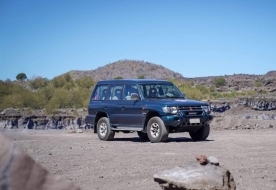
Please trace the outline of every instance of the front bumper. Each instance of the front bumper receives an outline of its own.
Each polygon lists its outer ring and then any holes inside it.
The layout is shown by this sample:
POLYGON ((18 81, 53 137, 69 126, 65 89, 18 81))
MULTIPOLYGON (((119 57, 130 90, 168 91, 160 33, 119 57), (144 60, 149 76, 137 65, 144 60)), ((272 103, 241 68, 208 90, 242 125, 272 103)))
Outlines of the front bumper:
POLYGON ((205 115, 189 117, 185 117, 182 115, 170 115, 162 116, 162 119, 165 125, 168 126, 178 127, 193 126, 203 126, 207 124, 210 124, 214 117, 215 116, 208 114, 210 115, 205 115), (200 122, 198 123, 192 123, 191 124, 190 119, 199 119, 200 122))

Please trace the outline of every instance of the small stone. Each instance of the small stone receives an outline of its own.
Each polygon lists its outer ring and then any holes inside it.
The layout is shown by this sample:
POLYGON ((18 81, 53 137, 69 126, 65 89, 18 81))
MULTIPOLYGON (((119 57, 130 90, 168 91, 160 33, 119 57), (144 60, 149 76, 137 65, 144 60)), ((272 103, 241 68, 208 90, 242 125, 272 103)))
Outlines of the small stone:
POLYGON ((204 155, 198 155, 197 157, 196 155, 196 159, 201 165, 205 165, 209 162, 207 162, 207 157, 204 155))
POLYGON ((209 163, 213 165, 219 166, 219 160, 215 157, 213 156, 209 156, 207 159, 208 163, 209 163))
POLYGON ((77 131, 75 132, 79 133, 83 133, 83 130, 81 129, 77 129, 77 131))
POLYGON ((75 133, 77 132, 71 129, 67 131, 69 132, 67 133, 75 133))
POLYGON ((49 155, 52 155, 52 153, 49 153, 49 155))

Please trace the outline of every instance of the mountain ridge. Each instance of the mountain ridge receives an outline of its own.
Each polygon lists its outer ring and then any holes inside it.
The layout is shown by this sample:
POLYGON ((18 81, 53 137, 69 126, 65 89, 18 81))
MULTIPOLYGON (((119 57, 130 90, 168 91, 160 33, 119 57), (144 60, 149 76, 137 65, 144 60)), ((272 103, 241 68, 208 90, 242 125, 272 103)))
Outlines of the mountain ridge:
POLYGON ((171 79, 176 79, 181 82, 190 82, 195 85, 204 85, 208 87, 214 85, 215 79, 221 77, 226 80, 226 84, 225 89, 220 89, 223 91, 236 91, 243 90, 247 91, 252 90, 256 90, 255 87, 264 87, 265 90, 270 91, 276 91, 276 70, 270 71, 263 75, 245 74, 222 75, 218 76, 208 76, 189 78, 185 77, 181 74, 173 71, 160 65, 148 62, 141 61, 135 60, 120 60, 115 62, 114 62, 98 68, 94 70, 83 71, 75 70, 68 72, 74 80, 84 77, 92 77, 95 81, 104 80, 108 80, 116 78, 131 79, 140 78, 140 77, 148 79, 162 79, 166 80, 171 79))
POLYGON ((104 80, 113 79, 116 77, 121 77, 125 79, 137 78, 141 77, 151 79, 166 79, 175 78, 180 79, 184 78, 182 74, 173 71, 160 65, 148 62, 132 60, 121 60, 114 62, 98 68, 94 70, 83 71, 77 70, 73 70, 68 72, 74 80, 77 79, 88 76, 93 78, 95 80, 104 80))

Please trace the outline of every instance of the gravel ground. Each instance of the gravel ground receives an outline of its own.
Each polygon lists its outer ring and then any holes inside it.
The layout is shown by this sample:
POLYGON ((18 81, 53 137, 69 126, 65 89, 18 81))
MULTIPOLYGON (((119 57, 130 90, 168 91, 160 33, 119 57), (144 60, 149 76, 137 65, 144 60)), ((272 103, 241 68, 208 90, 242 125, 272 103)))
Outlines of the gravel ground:
POLYGON ((79 134, 69 134, 64 130, 37 130, 1 129, 0 132, 12 140, 39 163, 47 169, 53 174, 60 175, 72 182, 83 190, 99 189, 104 190, 110 189, 117 190, 136 190, 140 189, 155 190, 161 189, 157 183, 153 181, 153 176, 156 172, 193 162, 195 161, 195 156, 199 154, 217 157, 222 165, 228 168, 232 172, 238 189, 251 190, 265 190, 276 189, 276 130, 275 127, 271 129, 251 130, 231 130, 211 131, 210 135, 207 141, 199 142, 193 142, 189 137, 188 133, 170 134, 168 143, 159 143, 141 142, 136 133, 125 134, 121 133, 116 133, 114 141, 105 142, 99 140, 96 134, 93 134, 91 130, 87 130, 79 134))

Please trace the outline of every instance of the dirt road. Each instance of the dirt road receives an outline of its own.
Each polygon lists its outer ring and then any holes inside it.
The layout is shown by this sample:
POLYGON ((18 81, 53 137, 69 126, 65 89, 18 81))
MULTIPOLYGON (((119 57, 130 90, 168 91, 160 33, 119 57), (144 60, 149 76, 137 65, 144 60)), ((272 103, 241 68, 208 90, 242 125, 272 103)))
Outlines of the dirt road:
POLYGON ((177 166, 181 166, 194 160, 196 155, 203 154, 208 156, 212 155, 218 158, 221 164, 230 169, 233 174, 237 185, 237 189, 256 190, 265 190, 276 189, 276 128, 271 129, 253 130, 233 130, 211 131, 208 141, 200 142, 192 142, 187 133, 170 134, 169 138, 169 142, 155 144, 148 142, 141 142, 136 133, 126 134, 120 133, 115 135, 115 140, 108 142, 100 141, 95 133, 94 135, 91 130, 87 130, 83 133, 79 134, 69 134, 64 130, 35 130, 1 129, 1 133, 7 136, 38 162, 52 173, 62 176, 71 181, 84 190, 100 189, 101 190, 139 190, 137 189, 156 190, 161 189, 158 184, 153 181, 153 176, 156 172, 177 166))

